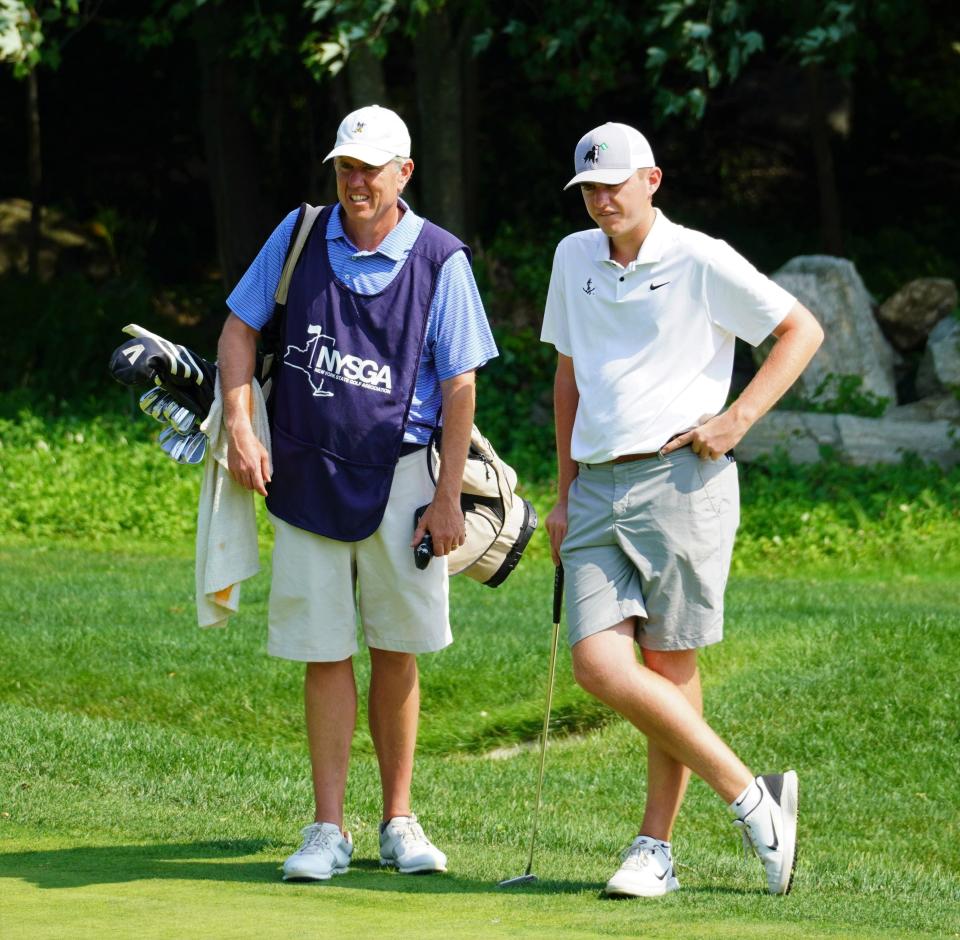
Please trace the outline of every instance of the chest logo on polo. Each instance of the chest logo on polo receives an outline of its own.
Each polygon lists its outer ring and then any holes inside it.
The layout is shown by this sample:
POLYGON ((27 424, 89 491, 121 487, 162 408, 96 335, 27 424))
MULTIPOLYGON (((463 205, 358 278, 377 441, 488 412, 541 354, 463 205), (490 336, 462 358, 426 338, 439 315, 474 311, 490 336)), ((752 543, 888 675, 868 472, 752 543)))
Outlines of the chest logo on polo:
POLYGON ((306 330, 310 337, 303 348, 288 344, 284 358, 284 364, 304 373, 311 388, 313 397, 333 397, 334 391, 324 387, 326 379, 342 382, 376 392, 387 393, 392 392, 392 379, 390 366, 334 349, 335 338, 323 333, 322 325, 310 324, 306 330))
POLYGON ((583 292, 587 294, 587 295, 591 295, 596 292, 596 287, 593 286, 592 279, 588 279, 584 287, 582 287, 583 292))

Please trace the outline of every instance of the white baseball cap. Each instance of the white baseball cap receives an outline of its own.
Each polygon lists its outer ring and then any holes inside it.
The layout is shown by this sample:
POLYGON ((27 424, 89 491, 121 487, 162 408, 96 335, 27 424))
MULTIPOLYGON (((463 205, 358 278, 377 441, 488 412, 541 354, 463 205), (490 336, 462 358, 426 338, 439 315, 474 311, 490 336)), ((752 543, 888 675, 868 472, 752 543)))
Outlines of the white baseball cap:
POLYGON ((656 166, 651 147, 646 139, 639 131, 625 124, 608 122, 592 130, 582 137, 576 146, 574 155, 575 175, 566 185, 564 189, 586 182, 614 185, 625 182, 636 169, 656 166))
POLYGON ((411 149, 410 135, 404 122, 393 110, 376 105, 363 107, 348 114, 339 125, 334 149, 324 158, 324 162, 338 156, 352 157, 372 166, 382 166, 396 157, 409 158, 411 149))

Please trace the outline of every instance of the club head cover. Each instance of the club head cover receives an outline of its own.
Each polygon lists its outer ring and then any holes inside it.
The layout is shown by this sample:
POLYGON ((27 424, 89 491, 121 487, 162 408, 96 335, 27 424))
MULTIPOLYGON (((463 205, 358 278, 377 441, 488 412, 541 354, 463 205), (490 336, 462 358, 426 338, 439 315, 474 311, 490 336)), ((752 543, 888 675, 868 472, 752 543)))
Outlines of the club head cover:
POLYGON ((116 348, 111 355, 109 370, 115 381, 130 387, 153 385, 162 386, 178 403, 200 417, 205 418, 213 401, 216 372, 216 365, 183 346, 172 342, 135 324, 129 324, 123 329, 133 337, 116 348))

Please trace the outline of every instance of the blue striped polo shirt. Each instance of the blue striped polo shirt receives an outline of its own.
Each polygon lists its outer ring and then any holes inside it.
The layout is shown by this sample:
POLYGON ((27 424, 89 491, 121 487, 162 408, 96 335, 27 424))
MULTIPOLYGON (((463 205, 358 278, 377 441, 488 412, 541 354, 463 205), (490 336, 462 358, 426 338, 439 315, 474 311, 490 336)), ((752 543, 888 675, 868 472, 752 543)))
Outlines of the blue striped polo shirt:
MULTIPOLYGON (((498 354, 469 263, 463 251, 457 251, 442 265, 428 317, 426 336, 404 441, 426 444, 441 404, 440 382, 478 368, 498 354)), ((340 204, 335 205, 326 230, 328 257, 334 274, 344 285, 360 294, 374 294, 385 289, 402 267, 423 226, 423 219, 414 214, 402 199, 399 204, 406 210, 397 224, 374 251, 359 251, 343 230, 340 204)), ((298 211, 294 210, 281 221, 227 299, 228 308, 251 328, 260 331, 273 315, 274 299, 298 211)))

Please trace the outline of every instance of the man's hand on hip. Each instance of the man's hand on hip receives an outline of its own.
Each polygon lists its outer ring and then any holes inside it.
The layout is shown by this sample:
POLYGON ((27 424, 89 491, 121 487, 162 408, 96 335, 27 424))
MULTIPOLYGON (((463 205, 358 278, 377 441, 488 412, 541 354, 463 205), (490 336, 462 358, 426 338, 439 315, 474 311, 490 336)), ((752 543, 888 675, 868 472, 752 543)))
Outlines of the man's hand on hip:
POLYGON ((410 544, 412 548, 416 547, 427 531, 431 535, 434 555, 438 557, 446 555, 463 545, 466 538, 465 519, 458 499, 454 500, 436 496, 421 517, 410 544))
POLYGON ((734 448, 744 435, 749 426, 745 426, 728 410, 709 419, 699 426, 678 436, 662 447, 661 452, 665 455, 685 446, 689 445, 696 454, 703 459, 715 460, 734 448))

